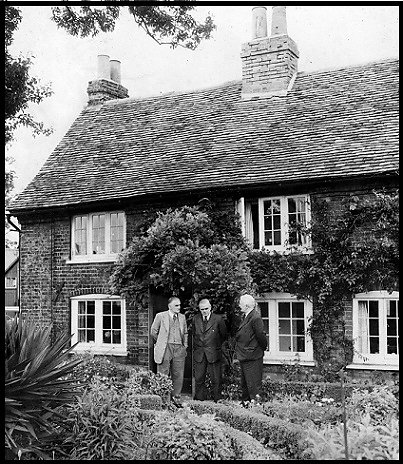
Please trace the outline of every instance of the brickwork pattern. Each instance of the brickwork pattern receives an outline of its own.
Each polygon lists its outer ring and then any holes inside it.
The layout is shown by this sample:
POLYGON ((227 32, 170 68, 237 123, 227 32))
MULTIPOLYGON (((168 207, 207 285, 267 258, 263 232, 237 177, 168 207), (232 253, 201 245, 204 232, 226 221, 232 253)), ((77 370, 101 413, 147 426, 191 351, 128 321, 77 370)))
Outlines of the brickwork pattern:
POLYGON ((128 90, 120 84, 112 81, 103 79, 91 81, 90 80, 87 90, 89 98, 88 105, 96 105, 110 100, 126 98, 128 97, 128 90))

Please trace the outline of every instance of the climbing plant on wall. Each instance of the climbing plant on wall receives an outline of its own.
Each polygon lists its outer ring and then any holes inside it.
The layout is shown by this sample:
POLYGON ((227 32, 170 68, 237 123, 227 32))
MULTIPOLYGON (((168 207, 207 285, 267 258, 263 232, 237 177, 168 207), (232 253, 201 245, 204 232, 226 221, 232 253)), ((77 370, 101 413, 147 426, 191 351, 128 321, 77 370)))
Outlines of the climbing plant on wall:
POLYGON ((226 212, 216 213, 211 203, 207 202, 204 206, 184 207, 161 212, 143 235, 134 237, 130 245, 121 255, 110 280, 112 292, 122 294, 140 303, 145 302, 149 286, 162 290, 167 295, 179 295, 184 301, 187 314, 190 318, 195 310, 199 297, 203 295, 210 298, 217 313, 226 315, 230 328, 234 327, 237 311, 236 301, 240 293, 251 290, 251 280, 247 248, 234 215, 226 212))
POLYGON ((300 228, 300 232, 311 235, 313 253, 309 254, 294 251, 288 254, 269 254, 263 251, 251 253, 249 257, 252 276, 259 293, 278 291, 290 292, 302 298, 307 298, 314 302, 314 313, 309 330, 313 338, 315 357, 321 371, 327 379, 331 379, 340 368, 351 362, 353 353, 353 341, 346 336, 344 328, 344 303, 356 293, 382 289, 392 291, 398 289, 399 255, 398 235, 399 225, 399 196, 397 190, 390 192, 374 192, 372 196, 361 199, 357 196, 350 196, 341 201, 337 210, 334 203, 326 198, 311 205, 312 213, 312 221, 309 228, 300 228))

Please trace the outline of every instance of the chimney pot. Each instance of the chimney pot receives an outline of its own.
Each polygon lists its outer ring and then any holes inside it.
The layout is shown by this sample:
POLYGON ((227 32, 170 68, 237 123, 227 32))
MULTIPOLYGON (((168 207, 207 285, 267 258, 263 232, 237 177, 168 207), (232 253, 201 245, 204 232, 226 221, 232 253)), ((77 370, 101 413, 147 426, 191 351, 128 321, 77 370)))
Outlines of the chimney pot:
POLYGON ((110 69, 110 59, 109 55, 98 55, 97 70, 97 78, 100 79, 110 79, 111 72, 110 69))
POLYGON ((272 13, 271 36, 280 35, 287 35, 286 7, 284 6, 274 6, 272 13))
POLYGON ((121 62, 118 60, 110 60, 110 79, 119 84, 121 83, 121 62))
POLYGON ((254 7, 252 10, 252 39, 257 39, 267 37, 267 14, 266 7, 254 7))

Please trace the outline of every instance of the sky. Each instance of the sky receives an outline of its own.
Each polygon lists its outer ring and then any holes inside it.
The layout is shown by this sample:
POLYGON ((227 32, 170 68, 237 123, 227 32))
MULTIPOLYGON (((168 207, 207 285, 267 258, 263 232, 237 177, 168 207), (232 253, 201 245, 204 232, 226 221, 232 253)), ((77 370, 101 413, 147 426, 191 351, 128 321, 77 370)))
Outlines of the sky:
MULTIPOLYGON (((94 38, 80 38, 71 36, 63 29, 59 29, 51 19, 51 6, 19 6, 23 19, 14 37, 11 51, 13 55, 33 56, 33 63, 30 74, 39 78, 43 84, 51 84, 54 94, 38 105, 32 105, 29 109, 36 119, 53 128, 53 135, 33 137, 30 129, 20 128, 15 133, 15 141, 6 153, 16 159, 11 168, 16 172, 14 195, 20 193, 34 177, 86 104, 88 82, 96 78, 97 54, 104 54, 121 61, 121 83, 128 89, 130 97, 143 97, 171 92, 199 89, 219 85, 225 82, 241 79, 240 45, 252 39, 252 6, 242 6, 231 4, 231 6, 197 6, 197 17, 202 18, 210 13, 217 27, 209 41, 205 41, 194 51, 157 44, 137 26, 125 10, 112 33, 101 33, 94 38)), ((298 70, 307 72, 345 66, 398 57, 398 33, 399 11, 398 6, 367 5, 358 6, 297 5, 287 7, 288 34, 296 42, 300 52, 298 70)), ((267 5, 269 33, 271 20, 271 6, 267 5)))

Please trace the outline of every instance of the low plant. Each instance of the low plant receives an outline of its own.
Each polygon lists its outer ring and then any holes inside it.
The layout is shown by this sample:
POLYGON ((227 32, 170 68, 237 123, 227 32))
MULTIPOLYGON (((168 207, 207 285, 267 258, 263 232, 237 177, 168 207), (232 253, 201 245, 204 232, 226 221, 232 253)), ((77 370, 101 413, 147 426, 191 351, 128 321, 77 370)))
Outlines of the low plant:
POLYGON ((103 382, 101 378, 94 377, 86 390, 76 403, 70 406, 67 418, 67 424, 69 432, 61 444, 60 450, 72 460, 128 460, 133 458, 136 454, 141 435, 141 423, 138 419, 138 409, 128 401, 126 395, 110 384, 103 382))
MULTIPOLYGON (((348 441, 349 459, 354 460, 399 460, 399 426, 397 418, 392 418, 387 425, 374 425, 372 420, 369 414, 362 414, 357 416, 357 420, 352 420, 348 421, 348 441)), ((343 424, 334 425, 326 424, 318 428, 314 427, 308 428, 308 440, 311 445, 309 452, 309 457, 318 460, 345 460, 345 448, 344 441, 343 424)))
POLYGON ((324 398, 320 401, 313 402, 305 400, 296 399, 291 395, 280 400, 279 399, 275 399, 270 402, 263 403, 260 407, 261 411, 266 415, 270 417, 274 417, 293 423, 304 425, 308 420, 316 424, 329 423, 334 424, 340 422, 342 412, 339 404, 335 403, 333 399, 324 398))
POLYGON ((306 433, 303 427, 297 424, 293 424, 281 419, 270 417, 258 412, 240 407, 235 405, 214 403, 207 401, 189 401, 188 403, 191 408, 199 414, 206 413, 214 414, 221 420, 232 427, 248 433, 267 447, 275 451, 286 459, 300 459, 302 455, 308 454, 309 444, 305 441, 306 433))
POLYGON ((383 425, 387 423, 391 416, 398 417, 398 401, 391 388, 387 385, 382 385, 378 386, 374 386, 371 390, 355 390, 347 402, 347 416, 353 419, 358 415, 366 414, 370 417, 371 421, 374 425, 383 425))
POLYGON ((125 383, 125 387, 127 391, 127 394, 150 394, 159 396, 165 406, 170 400, 170 396, 173 389, 172 380, 166 375, 149 371, 132 371, 129 377, 125 383))
POLYGON ((72 380, 65 378, 82 360, 69 360, 69 353, 75 346, 69 347, 71 336, 67 335, 60 335, 52 345, 50 340, 52 326, 44 327, 37 326, 33 321, 16 319, 6 322, 5 333, 5 435, 6 457, 11 459, 33 454, 43 459, 48 459, 45 442, 51 438, 57 431, 52 422, 55 417, 60 415, 60 406, 69 403, 73 403, 75 399, 74 395, 77 389, 72 380))
POLYGON ((225 429, 220 422, 216 421, 213 415, 209 414, 198 415, 191 412, 187 407, 173 414, 163 413, 157 414, 155 418, 155 424, 151 431, 151 439, 148 448, 148 456, 152 460, 233 460, 236 456, 230 437, 225 433, 225 429))

